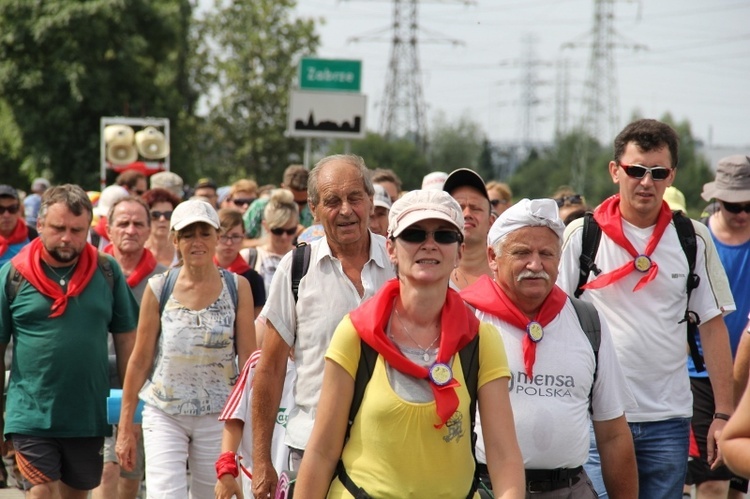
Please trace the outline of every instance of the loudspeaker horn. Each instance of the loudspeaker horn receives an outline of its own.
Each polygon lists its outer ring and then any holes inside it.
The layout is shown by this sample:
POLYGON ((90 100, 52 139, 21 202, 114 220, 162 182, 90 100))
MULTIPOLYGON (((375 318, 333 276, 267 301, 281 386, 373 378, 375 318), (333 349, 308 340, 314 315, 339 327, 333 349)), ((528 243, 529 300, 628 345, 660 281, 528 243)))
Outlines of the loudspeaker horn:
POLYGON ((107 160, 114 165, 126 165, 135 162, 138 158, 138 153, 136 149, 132 144, 123 144, 107 145, 107 160))
POLYGON ((104 132, 104 138, 105 142, 108 146, 121 145, 132 145, 134 141, 134 131, 130 126, 118 124, 119 125, 110 125, 105 127, 104 132))
POLYGON ((169 145, 166 141, 164 134, 156 128, 149 126, 135 133, 135 141, 138 152, 141 156, 147 159, 158 159, 166 157, 169 153, 169 145))

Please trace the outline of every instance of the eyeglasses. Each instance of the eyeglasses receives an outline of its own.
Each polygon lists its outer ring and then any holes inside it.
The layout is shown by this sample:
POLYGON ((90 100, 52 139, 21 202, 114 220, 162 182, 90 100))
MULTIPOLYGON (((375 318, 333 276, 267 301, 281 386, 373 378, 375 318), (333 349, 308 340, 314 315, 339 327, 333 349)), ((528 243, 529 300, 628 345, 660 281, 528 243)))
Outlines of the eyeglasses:
POLYGON ((270 229, 270 232, 275 235, 280 236, 284 234, 291 236, 295 235, 297 231, 297 230, 296 226, 295 228, 286 229, 282 228, 276 228, 270 229))
POLYGON ((0 215, 4 214, 6 211, 11 214, 15 214, 19 212, 20 207, 19 203, 14 205, 8 206, 0 206, 0 215))
POLYGON ((411 229, 409 228, 402 231, 397 237, 409 243, 421 243, 427 240, 427 234, 432 234, 433 238, 436 243, 445 245, 463 241, 463 236, 458 232, 450 230, 444 230, 428 231, 421 229, 411 229))
POLYGON ((143 190, 134 190, 133 192, 138 196, 141 196, 147 191, 143 190))
POLYGON ((574 195, 561 197, 554 199, 558 207, 562 207, 566 204, 582 204, 582 197, 579 193, 574 195))
POLYGON ((648 173, 650 173, 653 180, 658 181, 664 180, 668 178, 673 168, 669 168, 661 166, 657 166, 649 168, 642 165, 636 164, 631 165, 620 163, 620 166, 625 170, 626 174, 632 178, 641 179, 648 173))
POLYGON ((501 204, 506 205, 504 204, 508 204, 508 202, 507 200, 499 199, 494 199, 490 201, 492 207, 496 207, 501 204))
POLYGON ((219 240, 220 242, 225 244, 229 242, 232 244, 235 244, 240 242, 243 240, 243 236, 239 234, 235 234, 230 236, 226 235, 221 235, 219 236, 219 240))
POLYGON ((152 219, 155 220, 159 220, 163 216, 165 220, 169 221, 171 218, 173 211, 151 211, 150 214, 152 219))
POLYGON ((237 198, 232 200, 233 203, 237 206, 241 206, 250 205, 256 199, 252 198, 237 198))
POLYGON ((746 213, 750 213, 750 203, 743 204, 737 203, 730 203, 722 201, 720 202, 724 209, 733 214, 738 214, 744 211, 746 213))

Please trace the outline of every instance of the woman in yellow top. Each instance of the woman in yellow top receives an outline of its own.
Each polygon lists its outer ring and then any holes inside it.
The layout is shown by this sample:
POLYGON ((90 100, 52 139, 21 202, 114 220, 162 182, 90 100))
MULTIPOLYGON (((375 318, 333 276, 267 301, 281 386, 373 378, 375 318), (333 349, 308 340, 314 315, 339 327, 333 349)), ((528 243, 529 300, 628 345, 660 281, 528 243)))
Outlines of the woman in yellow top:
POLYGON ((476 497, 469 396, 457 352, 479 334, 478 406, 483 425, 492 428, 484 435, 495 498, 524 498, 524 465, 516 439, 508 392, 509 370, 502 342, 494 328, 477 320, 449 284, 450 272, 457 266, 463 252, 463 214, 457 202, 443 191, 424 190, 410 192, 394 203, 389 215, 387 247, 391 261, 397 268, 398 278, 388 282, 376 295, 343 319, 335 332, 328 351, 320 401, 313 431, 304 455, 295 489, 295 498, 347 498, 361 490, 374 498, 398 497, 455 498, 476 497), (345 436, 362 341, 379 354, 346 443, 345 436))

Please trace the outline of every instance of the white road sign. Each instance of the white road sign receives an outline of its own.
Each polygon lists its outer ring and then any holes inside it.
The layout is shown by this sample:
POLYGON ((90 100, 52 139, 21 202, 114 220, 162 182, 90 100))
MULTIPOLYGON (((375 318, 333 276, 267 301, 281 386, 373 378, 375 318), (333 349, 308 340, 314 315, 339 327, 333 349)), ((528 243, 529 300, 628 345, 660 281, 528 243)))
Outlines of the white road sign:
POLYGON ((308 91, 293 90, 290 97, 290 105, 288 121, 288 132, 290 136, 299 137, 354 138, 364 138, 366 130, 366 119, 367 97, 362 94, 338 92, 308 91))

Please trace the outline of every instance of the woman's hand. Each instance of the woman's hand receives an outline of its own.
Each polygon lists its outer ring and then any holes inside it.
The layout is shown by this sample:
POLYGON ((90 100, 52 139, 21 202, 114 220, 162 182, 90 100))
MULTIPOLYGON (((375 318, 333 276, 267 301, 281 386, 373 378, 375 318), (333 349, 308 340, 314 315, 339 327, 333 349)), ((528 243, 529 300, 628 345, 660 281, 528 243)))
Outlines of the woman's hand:
POLYGON ((244 499, 241 487, 236 479, 230 474, 223 474, 217 481, 215 488, 215 499, 230 499, 234 497, 238 499, 244 499))
POLYGON ((140 433, 140 425, 118 426, 116 446, 115 449, 120 466, 127 471, 132 471, 136 463, 136 453, 138 437, 140 433))

